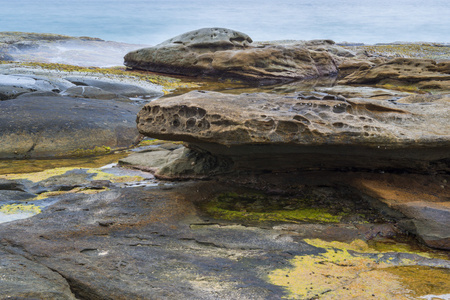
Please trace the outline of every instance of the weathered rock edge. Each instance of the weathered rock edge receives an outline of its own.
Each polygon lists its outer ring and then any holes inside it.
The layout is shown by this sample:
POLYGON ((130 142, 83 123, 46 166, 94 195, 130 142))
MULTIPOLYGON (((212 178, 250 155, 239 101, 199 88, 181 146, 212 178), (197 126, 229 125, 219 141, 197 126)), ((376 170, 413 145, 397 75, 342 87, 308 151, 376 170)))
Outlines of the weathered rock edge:
POLYGON ((0 135, 1 141, 0 158, 9 159, 54 157, 64 157, 93 154, 103 154, 113 150, 128 148, 134 145, 139 135, 134 122, 136 114, 139 108, 135 105, 117 102, 112 105, 107 105, 101 100, 55 96, 36 96, 4 101, 0 101, 0 135))
POLYGON ((420 103, 407 103, 383 102, 359 98, 347 99, 325 96, 321 99, 308 99, 301 94, 280 95, 259 93, 255 94, 228 95, 215 92, 194 91, 177 97, 156 100, 144 106, 137 116, 138 129, 142 134, 154 138, 187 142, 189 148, 207 152, 218 157, 222 156, 231 159, 235 170, 262 170, 283 171, 299 169, 335 169, 350 168, 375 170, 398 169, 420 172, 448 172, 450 157, 450 130, 448 121, 450 117, 449 100, 448 96, 438 97, 424 105, 420 103))
POLYGON ((153 47, 145 48, 129 52, 124 58, 124 63, 127 67, 164 73, 194 76, 204 75, 236 78, 265 83, 270 83, 323 76, 329 76, 336 75, 338 71, 334 56, 324 48, 330 46, 335 43, 331 41, 314 41, 310 43, 291 45, 252 45, 252 40, 247 34, 223 28, 204 28, 180 35, 153 47))

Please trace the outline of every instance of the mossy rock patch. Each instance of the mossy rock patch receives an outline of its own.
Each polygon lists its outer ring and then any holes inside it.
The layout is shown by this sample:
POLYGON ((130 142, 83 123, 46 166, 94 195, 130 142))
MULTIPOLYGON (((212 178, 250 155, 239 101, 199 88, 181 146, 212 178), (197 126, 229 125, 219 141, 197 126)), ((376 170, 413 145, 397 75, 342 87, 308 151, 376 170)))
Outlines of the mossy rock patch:
POLYGON ((382 217, 366 206, 351 205, 351 201, 336 201, 336 195, 330 195, 328 198, 323 196, 308 194, 297 196, 272 196, 259 193, 230 193, 220 194, 211 201, 203 205, 203 209, 214 218, 232 221, 269 222, 284 222, 301 223, 305 222, 320 223, 336 223, 340 222, 349 223, 363 223, 380 221, 382 217))

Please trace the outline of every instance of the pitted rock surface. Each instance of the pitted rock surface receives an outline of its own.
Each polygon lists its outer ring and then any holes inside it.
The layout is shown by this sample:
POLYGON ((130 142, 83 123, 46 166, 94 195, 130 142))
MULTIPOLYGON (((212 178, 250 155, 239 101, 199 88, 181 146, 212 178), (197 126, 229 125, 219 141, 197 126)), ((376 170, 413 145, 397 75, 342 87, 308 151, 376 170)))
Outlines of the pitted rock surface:
MULTIPOLYGON (((252 39, 245 34, 227 29, 219 28, 207 28, 183 34, 153 47, 141 49, 128 53, 125 57, 125 65, 131 68, 147 70, 165 73, 195 76, 202 75, 238 78, 253 81, 267 83, 324 76, 336 75, 338 70, 334 59, 336 55, 327 51, 326 47, 332 45, 333 41, 317 41, 313 43, 301 43, 288 45, 266 44, 258 44, 252 45, 252 39)), ((346 51, 341 55, 349 55, 346 51)), ((336 46, 332 50, 336 53, 336 46)))
POLYGON ((195 91, 181 96, 153 101, 145 106, 139 113, 137 118, 138 128, 141 133, 150 137, 168 140, 180 140, 190 143, 191 147, 202 149, 220 155, 232 156, 237 165, 245 168, 274 169, 304 167, 309 168, 320 167, 399 168, 426 169, 432 161, 444 161, 444 166, 439 167, 447 170, 450 150, 450 128, 447 121, 450 117, 448 101, 441 100, 424 105, 420 103, 407 105, 357 98, 350 99, 319 93, 308 95, 299 94, 281 95, 260 93, 255 94, 228 95, 215 92, 203 92, 195 91))

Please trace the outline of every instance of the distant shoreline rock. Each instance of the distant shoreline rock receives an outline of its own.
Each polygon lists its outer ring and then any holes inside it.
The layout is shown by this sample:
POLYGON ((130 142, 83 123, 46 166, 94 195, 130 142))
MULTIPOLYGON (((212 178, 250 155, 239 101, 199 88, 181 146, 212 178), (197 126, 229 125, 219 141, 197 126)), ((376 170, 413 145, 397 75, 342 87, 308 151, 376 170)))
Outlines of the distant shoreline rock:
POLYGON ((144 45, 136 45, 104 40, 98 38, 88 37, 75 37, 56 34, 44 33, 10 32, 0 32, 0 61, 36 62, 57 63, 61 63, 88 67, 93 66, 106 67, 122 65, 124 55, 128 52, 146 46, 144 45))

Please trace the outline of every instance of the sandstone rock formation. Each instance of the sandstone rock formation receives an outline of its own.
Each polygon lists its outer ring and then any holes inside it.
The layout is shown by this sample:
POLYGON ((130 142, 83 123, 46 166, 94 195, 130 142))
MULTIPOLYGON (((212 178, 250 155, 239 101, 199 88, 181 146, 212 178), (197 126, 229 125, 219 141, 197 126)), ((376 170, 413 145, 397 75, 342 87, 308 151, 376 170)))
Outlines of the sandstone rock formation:
MULTIPOLYGON (((337 171, 340 175, 324 175, 326 179, 323 184, 329 185, 333 176, 345 178, 339 185, 354 186, 397 212, 397 218, 402 229, 418 236, 423 242, 432 247, 449 249, 448 220, 450 211, 446 202, 449 198, 448 187, 438 182, 448 182, 445 177, 437 180, 436 174, 448 174, 450 170, 450 99, 449 95, 414 95, 388 101, 353 98, 346 99, 341 96, 312 92, 281 95, 259 93, 235 95, 196 91, 180 96, 153 101, 145 106, 138 114, 138 129, 142 134, 160 139, 184 141, 189 150, 165 153, 170 159, 159 165, 153 164, 155 175, 162 178, 192 178, 198 171, 198 177, 220 175, 239 184, 249 180, 253 185, 272 186, 282 189, 288 186, 298 186, 304 176, 310 176, 311 171, 337 171), (407 175, 391 178, 382 176, 364 181, 363 172, 355 178, 350 177, 353 171, 385 173, 435 174, 426 182, 426 176, 417 185, 410 181, 404 182, 401 178, 414 178, 407 175), (204 164, 199 158, 215 157, 204 164), (249 179, 249 174, 258 174, 254 180, 249 179), (385 180, 390 180, 391 186, 386 187, 385 180), (350 172, 347 177, 341 172, 350 172), (265 179, 260 174, 268 174, 265 179), (429 187, 425 192, 423 185, 429 187), (385 192, 395 190, 394 194, 385 192)), ((153 163, 147 157, 140 161, 135 158, 127 162, 151 169, 153 163)))
POLYGON ((309 97, 299 93, 284 96, 272 94, 252 94, 230 95, 213 92, 196 91, 180 96, 157 100, 146 105, 139 113, 137 119, 139 131, 146 136, 168 140, 188 141, 190 147, 205 150, 217 156, 224 156, 233 159, 235 169, 270 170, 357 168, 375 170, 396 169, 430 171, 449 171, 450 136, 448 96, 428 105, 414 104, 402 104, 357 98, 345 99, 330 95, 309 97))
POLYGON ((338 83, 343 84, 389 84, 393 83, 416 84, 423 88, 447 88, 448 90, 450 79, 450 73, 447 62, 437 63, 433 60, 429 59, 405 58, 396 58, 384 63, 371 67, 365 67, 347 76, 338 83))
POLYGON ((354 86, 337 85, 330 87, 316 87, 315 90, 319 92, 322 92, 334 95, 338 95, 342 96, 346 98, 367 98, 381 100, 397 99, 403 97, 411 95, 411 94, 404 92, 397 91, 380 88, 364 86, 354 86))
MULTIPOLYGON (((335 43, 331 41, 319 41, 289 45, 261 44, 252 45, 252 39, 245 34, 224 28, 205 28, 186 33, 171 39, 153 47, 141 49, 128 53, 125 57, 125 65, 131 68, 167 73, 194 76, 203 75, 231 77, 260 82, 270 82, 287 81, 322 76, 336 75, 337 67, 333 57, 336 55, 326 51, 326 47, 335 43)), ((349 51, 342 51, 342 55, 347 56, 349 51)))

